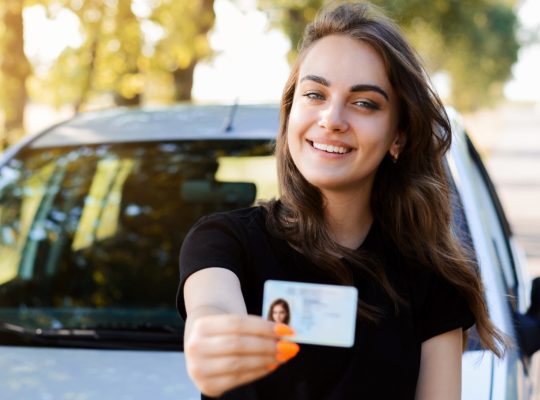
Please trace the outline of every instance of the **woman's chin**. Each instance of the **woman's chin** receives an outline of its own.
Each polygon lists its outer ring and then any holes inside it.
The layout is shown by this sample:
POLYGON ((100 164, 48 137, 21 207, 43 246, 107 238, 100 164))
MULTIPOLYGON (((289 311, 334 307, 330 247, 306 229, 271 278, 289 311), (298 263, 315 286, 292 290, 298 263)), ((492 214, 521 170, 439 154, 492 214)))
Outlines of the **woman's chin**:
POLYGON ((350 188, 354 185, 348 184, 341 180, 337 180, 330 177, 327 178, 323 177, 316 177, 318 178, 308 180, 309 183, 317 188, 322 191, 329 191, 338 192, 347 190, 347 188, 350 188))

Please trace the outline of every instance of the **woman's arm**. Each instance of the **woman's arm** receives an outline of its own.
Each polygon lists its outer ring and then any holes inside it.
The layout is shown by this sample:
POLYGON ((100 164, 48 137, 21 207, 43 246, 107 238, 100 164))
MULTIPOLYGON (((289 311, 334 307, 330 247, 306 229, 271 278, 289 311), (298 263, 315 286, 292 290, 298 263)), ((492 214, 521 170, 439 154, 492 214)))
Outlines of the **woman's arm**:
POLYGON ((276 344, 280 336, 275 331, 275 324, 256 316, 248 316, 240 287, 240 283, 234 272, 221 268, 206 268, 195 273, 188 278, 184 286, 184 294, 187 316, 184 338, 184 346, 188 373, 200 391, 211 397, 216 397, 233 388, 257 379, 269 373, 278 366, 278 361, 283 362, 295 355, 298 349, 296 344, 284 342, 276 344))
POLYGON ((462 329, 460 328, 447 332, 429 339, 422 343, 420 368, 416 392, 416 400, 457 400, 461 398, 461 369, 462 347, 462 329))
POLYGON ((184 298, 186 310, 188 317, 186 323, 184 338, 188 338, 191 330, 192 324, 197 318, 205 315, 226 314, 247 315, 245 303, 241 292, 240 283, 236 275, 232 272, 223 268, 205 268, 191 275, 186 281, 184 285, 184 298))

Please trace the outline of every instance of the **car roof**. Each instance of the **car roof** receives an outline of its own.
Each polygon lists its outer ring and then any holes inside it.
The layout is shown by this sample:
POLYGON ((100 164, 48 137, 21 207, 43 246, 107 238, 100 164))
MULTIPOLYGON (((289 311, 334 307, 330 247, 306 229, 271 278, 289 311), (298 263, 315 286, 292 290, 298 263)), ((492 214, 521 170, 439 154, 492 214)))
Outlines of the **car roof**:
POLYGON ((84 113, 51 128, 35 137, 29 145, 34 148, 84 145, 89 144, 138 142, 171 140, 208 139, 274 139, 278 131, 279 123, 279 107, 274 105, 178 105, 158 108, 141 108, 137 109, 121 108, 84 113))
MULTIPOLYGON (((147 142, 169 140, 186 140, 205 139, 209 140, 258 139, 271 140, 275 138, 279 129, 279 108, 278 104, 254 105, 185 105, 138 108, 118 108, 82 113, 71 119, 53 126, 46 130, 30 136, 8 149, 0 158, 0 165, 24 147, 43 148, 88 145, 107 143, 147 142)), ((461 142, 466 140, 460 115, 452 107, 445 108, 451 122, 454 141, 461 142)))

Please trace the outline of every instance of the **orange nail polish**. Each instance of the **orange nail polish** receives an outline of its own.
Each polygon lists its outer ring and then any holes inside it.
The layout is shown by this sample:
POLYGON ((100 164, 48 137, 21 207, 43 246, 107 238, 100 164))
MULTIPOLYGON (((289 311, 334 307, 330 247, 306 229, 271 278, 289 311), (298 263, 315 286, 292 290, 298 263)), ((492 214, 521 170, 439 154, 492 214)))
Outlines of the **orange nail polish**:
POLYGON ((277 363, 273 363, 269 365, 268 364, 268 369, 271 371, 273 371, 278 368, 279 364, 277 363))
POLYGON ((289 360, 295 356, 297 354, 285 353, 279 353, 277 354, 276 355, 276 361, 281 362, 285 362, 289 360))
POLYGON ((282 336, 291 336, 295 334, 294 330, 288 326, 282 323, 277 323, 274 328, 274 331, 277 335, 282 336))
POLYGON ((298 344, 291 342, 281 340, 277 342, 276 347, 277 351, 280 353, 286 354, 290 354, 293 356, 297 354, 299 350, 300 349, 298 344))

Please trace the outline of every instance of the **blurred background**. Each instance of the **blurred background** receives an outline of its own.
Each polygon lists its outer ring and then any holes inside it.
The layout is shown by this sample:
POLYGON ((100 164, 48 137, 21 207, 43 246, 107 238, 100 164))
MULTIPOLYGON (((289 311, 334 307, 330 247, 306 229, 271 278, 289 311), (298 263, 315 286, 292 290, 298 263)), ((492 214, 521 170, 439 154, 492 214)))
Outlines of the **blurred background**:
MULTIPOLYGON (((325 0, 0 0, 0 151, 27 134, 86 110, 119 106, 149 106, 182 102, 257 103, 278 101, 305 25, 313 19, 325 0)), ((373 0, 399 23, 422 57, 441 96, 464 115, 465 125, 482 153, 518 239, 525 251, 532 275, 540 275, 540 79, 540 0, 373 0)))

